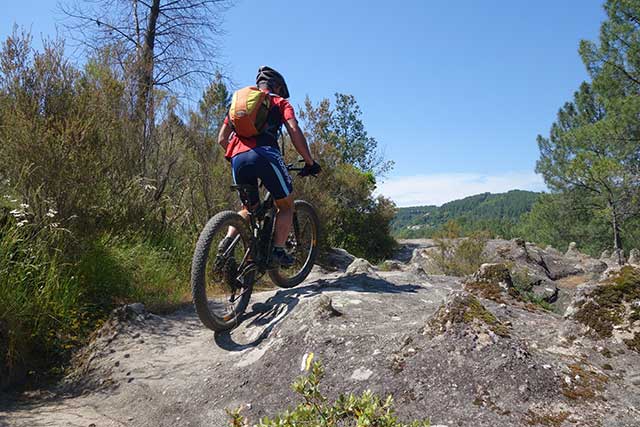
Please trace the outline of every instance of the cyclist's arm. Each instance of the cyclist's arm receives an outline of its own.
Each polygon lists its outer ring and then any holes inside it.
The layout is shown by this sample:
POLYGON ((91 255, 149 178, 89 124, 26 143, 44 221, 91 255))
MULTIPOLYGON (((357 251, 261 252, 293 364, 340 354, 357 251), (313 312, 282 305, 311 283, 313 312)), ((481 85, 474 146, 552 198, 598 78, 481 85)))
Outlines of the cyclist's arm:
POLYGON ((296 119, 294 118, 285 121, 285 125, 286 127, 292 142, 297 152, 302 156, 304 160, 307 165, 312 165, 314 162, 308 147, 305 136, 300 128, 296 119))
POLYGON ((225 123, 223 123, 220 129, 218 136, 218 144, 226 151, 229 142, 229 138, 232 132, 232 127, 225 123))

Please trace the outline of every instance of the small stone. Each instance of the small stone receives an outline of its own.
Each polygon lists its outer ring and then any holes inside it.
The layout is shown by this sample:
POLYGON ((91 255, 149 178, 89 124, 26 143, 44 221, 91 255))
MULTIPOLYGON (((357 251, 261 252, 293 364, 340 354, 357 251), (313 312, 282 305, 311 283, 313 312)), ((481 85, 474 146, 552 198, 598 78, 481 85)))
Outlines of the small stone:
POLYGON ((358 368, 352 373, 351 378, 352 380, 356 380, 360 381, 361 380, 366 380, 370 378, 373 373, 374 372, 370 370, 365 368, 358 368))
POLYGON ((548 370, 552 368, 552 365, 547 364, 543 364, 545 365, 542 365, 543 369, 548 370))
POLYGON ((123 357, 125 358, 129 358, 130 356, 130 354, 126 353, 126 355, 125 353, 123 357))
POLYGON ((117 361, 113 364, 117 367, 120 365, 120 361, 117 361))

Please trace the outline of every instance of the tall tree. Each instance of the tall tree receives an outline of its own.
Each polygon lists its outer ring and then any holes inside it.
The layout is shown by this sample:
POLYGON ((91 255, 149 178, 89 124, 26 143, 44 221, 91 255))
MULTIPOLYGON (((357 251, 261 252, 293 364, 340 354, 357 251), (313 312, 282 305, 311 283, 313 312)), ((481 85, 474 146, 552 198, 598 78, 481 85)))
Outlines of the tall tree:
POLYGON ((154 88, 174 89, 194 82, 197 77, 211 77, 215 75, 217 53, 215 39, 221 32, 221 13, 230 5, 228 0, 77 0, 61 8, 70 19, 67 26, 80 42, 91 51, 99 51, 109 47, 120 66, 130 74, 134 99, 134 115, 143 125, 142 152, 143 162, 148 156, 148 136, 154 123, 152 96, 154 88))
POLYGON ((334 106, 326 99, 320 102, 317 108, 313 108, 308 98, 305 103, 306 111, 302 112, 302 118, 313 126, 313 132, 310 132, 312 138, 318 138, 328 143, 337 150, 343 162, 354 165, 363 172, 368 172, 375 176, 382 176, 393 168, 393 161, 386 161, 378 146, 378 141, 367 133, 363 120, 361 108, 353 95, 336 93, 334 106))
POLYGON ((606 107, 602 98, 595 94, 589 84, 583 83, 579 91, 575 93, 573 102, 568 103, 559 111, 557 120, 553 125, 548 139, 538 135, 538 143, 541 155, 535 170, 543 175, 548 186, 553 190, 562 192, 581 191, 589 196, 576 200, 590 209, 594 213, 608 216, 611 227, 614 247, 621 263, 622 235, 621 231, 623 223, 639 214, 638 193, 640 186, 639 162, 640 158, 640 144, 638 144, 638 129, 637 118, 640 113, 640 98, 634 96, 616 100, 608 100, 606 107))
POLYGON ((385 160, 383 155, 380 151, 377 140, 369 135, 365 128, 361 117, 362 111, 354 96, 346 94, 335 93, 335 107, 333 115, 333 123, 330 128, 335 136, 335 143, 342 155, 345 162, 354 164, 363 171, 371 172, 376 176, 380 176, 390 171, 393 166, 393 161, 385 160))
POLYGON ((586 40, 581 41, 579 51, 586 66, 591 75, 595 89, 608 98, 640 94, 640 0, 607 0, 604 6, 607 16, 601 27, 599 39, 599 43, 586 40))

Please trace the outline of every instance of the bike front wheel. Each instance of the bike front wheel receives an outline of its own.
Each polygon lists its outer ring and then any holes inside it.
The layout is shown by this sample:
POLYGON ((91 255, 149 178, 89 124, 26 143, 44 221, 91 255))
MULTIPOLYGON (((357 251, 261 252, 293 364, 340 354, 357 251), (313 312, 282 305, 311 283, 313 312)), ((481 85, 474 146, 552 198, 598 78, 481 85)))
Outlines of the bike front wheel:
POLYGON ((211 218, 202 231, 197 242, 192 263, 191 286, 193 302, 199 318, 206 327, 215 331, 222 331, 231 329, 237 325, 240 317, 246 309, 251 295, 255 273, 250 267, 251 237, 247 222, 234 211, 223 211, 211 218), (230 228, 235 229, 233 238, 226 238, 230 228), (238 280, 239 275, 242 280, 238 280))
POLYGON ((271 270, 268 271, 269 276, 276 285, 283 288, 291 288, 299 284, 306 279, 314 265, 318 254, 318 245, 320 234, 320 222, 316 212, 311 204, 302 200, 296 200, 294 203, 294 213, 293 224, 287 240, 285 249, 295 260, 294 264, 290 267, 271 270))

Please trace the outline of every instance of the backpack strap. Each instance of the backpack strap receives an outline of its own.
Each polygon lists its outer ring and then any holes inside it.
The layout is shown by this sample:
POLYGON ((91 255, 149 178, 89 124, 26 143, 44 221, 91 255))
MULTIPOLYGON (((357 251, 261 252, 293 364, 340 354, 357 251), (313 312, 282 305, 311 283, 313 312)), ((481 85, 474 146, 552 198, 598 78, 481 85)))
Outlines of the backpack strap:
POLYGON ((231 128, 233 132, 236 132, 236 130, 230 115, 230 107, 226 115, 228 124, 231 128))

